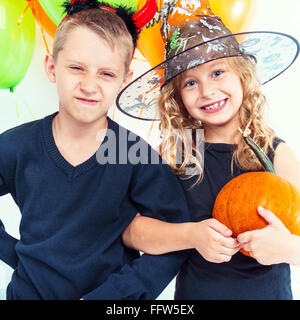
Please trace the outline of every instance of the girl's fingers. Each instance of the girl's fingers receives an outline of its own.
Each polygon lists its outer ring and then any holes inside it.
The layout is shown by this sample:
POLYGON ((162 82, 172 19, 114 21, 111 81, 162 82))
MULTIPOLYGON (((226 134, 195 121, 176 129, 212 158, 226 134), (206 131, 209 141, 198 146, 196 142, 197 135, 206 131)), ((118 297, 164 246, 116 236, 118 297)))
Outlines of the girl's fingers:
POLYGON ((242 233, 237 236, 237 241, 240 243, 246 243, 250 241, 253 231, 249 231, 242 233))
POLYGON ((247 251, 248 251, 250 255, 251 250, 250 245, 246 243, 246 244, 243 245, 242 248, 247 251))
POLYGON ((238 252, 240 249, 240 247, 236 248, 232 248, 222 247, 220 251, 220 254, 225 255, 231 256, 238 252))
POLYGON ((210 227, 219 233, 226 237, 228 237, 232 235, 232 231, 229 229, 223 224, 217 220, 215 219, 210 219, 209 224, 210 227))
POLYGON ((223 238, 222 241, 222 245, 227 248, 234 249, 240 247, 241 245, 237 240, 237 239, 229 237, 227 238, 223 238))
POLYGON ((231 259, 233 254, 224 254, 220 253, 216 258, 215 261, 216 263, 229 262, 231 259))

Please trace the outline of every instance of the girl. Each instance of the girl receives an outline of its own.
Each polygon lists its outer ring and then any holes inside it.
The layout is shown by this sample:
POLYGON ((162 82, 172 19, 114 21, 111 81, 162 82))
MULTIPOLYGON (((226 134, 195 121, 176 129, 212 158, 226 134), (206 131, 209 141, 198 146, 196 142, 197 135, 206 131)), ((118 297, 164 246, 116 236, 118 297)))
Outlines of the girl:
MULTIPOLYGON (((190 249, 190 255, 177 277, 175 299, 292 299, 289 264, 300 265, 300 237, 291 234, 281 222, 272 212, 259 207, 257 212, 269 223, 264 229, 243 233, 234 239, 230 230, 212 217, 212 211, 216 197, 223 186, 231 179, 246 172, 264 170, 251 149, 244 141, 240 132, 251 132, 251 137, 267 154, 273 163, 277 174, 291 182, 300 190, 300 164, 291 150, 262 119, 266 100, 260 89, 260 85, 272 79, 288 67, 298 55, 298 43, 293 39, 282 34, 254 33, 240 36, 253 36, 265 44, 260 52, 257 46, 251 51, 251 45, 258 42, 242 39, 244 44, 225 27, 219 18, 212 16, 202 16, 201 18, 183 24, 176 28, 166 46, 167 60, 154 70, 158 75, 163 66, 165 82, 161 89, 158 106, 162 139, 159 149, 162 156, 178 174, 184 188, 190 209, 191 223, 170 224, 138 215, 123 234, 124 243, 133 248, 152 254, 160 254, 177 250, 190 249), (274 53, 280 47, 292 54, 281 58, 280 70, 274 68, 275 64, 263 65, 266 61, 270 61, 270 46, 274 53), (203 152, 197 148, 196 137, 199 130, 203 130, 204 134, 203 152), (183 146, 183 162, 178 164, 173 153, 168 150, 179 149, 183 146), (191 147, 184 133, 188 129, 192 129, 194 139, 191 147), (243 248, 250 252, 251 257, 245 256, 238 251, 243 248), (193 174, 187 177, 186 172, 191 166, 195 169, 193 174), (263 70, 258 81, 256 67, 263 70), (268 51, 267 55, 262 54, 263 49, 268 51), (271 35, 273 40, 267 41, 271 35)), ((136 92, 136 88, 146 75, 144 75, 130 88, 136 92)), ((129 86, 123 92, 128 99, 129 86)))

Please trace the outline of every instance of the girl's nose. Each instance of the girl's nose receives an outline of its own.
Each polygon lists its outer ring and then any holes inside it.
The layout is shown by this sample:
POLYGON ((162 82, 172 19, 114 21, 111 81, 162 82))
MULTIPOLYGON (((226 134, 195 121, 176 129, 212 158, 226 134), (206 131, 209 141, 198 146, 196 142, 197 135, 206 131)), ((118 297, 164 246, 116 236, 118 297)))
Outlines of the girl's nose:
POLYGON ((212 84, 206 83, 199 86, 200 88, 199 87, 200 93, 202 98, 210 98, 216 94, 216 90, 212 84))

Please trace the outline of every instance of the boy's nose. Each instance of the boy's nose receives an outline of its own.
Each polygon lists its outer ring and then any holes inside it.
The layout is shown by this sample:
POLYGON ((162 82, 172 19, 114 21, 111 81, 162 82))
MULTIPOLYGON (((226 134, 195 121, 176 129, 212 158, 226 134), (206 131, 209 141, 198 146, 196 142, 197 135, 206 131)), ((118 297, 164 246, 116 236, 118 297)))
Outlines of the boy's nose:
POLYGON ((87 76, 83 78, 80 84, 80 88, 84 93, 89 95, 94 94, 98 91, 98 86, 97 81, 94 77, 88 76, 87 76))

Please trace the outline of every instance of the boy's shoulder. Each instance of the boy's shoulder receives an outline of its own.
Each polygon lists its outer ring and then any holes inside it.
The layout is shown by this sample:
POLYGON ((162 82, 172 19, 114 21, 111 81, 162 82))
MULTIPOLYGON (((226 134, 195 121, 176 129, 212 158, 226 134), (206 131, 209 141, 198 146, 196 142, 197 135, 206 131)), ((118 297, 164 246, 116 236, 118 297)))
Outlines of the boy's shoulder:
POLYGON ((0 134, 0 147, 19 146, 23 146, 27 144, 33 144, 40 139, 42 132, 42 128, 44 119, 49 117, 50 116, 40 119, 27 122, 12 128, 5 131, 0 134))
POLYGON ((149 143, 142 137, 138 134, 125 127, 124 127, 110 118, 108 116, 107 118, 109 122, 108 128, 115 132, 117 136, 117 138, 121 140, 122 138, 123 140, 124 136, 128 138, 127 139, 130 146, 131 145, 137 142, 139 142, 144 143, 144 144, 149 146, 149 148, 152 148, 151 144, 149 143))
POLYGON ((107 117, 108 121, 108 128, 115 132, 118 135, 125 133, 123 134, 131 135, 137 138, 140 138, 141 140, 141 137, 130 130, 124 127, 110 118, 111 117, 107 117))
MULTIPOLYGON (((112 158, 113 160, 117 159, 117 163, 121 164, 138 165, 152 165, 150 166, 159 164, 164 166, 168 166, 162 159, 158 153, 147 141, 137 134, 125 128, 108 117, 108 133, 107 133, 102 147, 112 154, 112 158)), ((108 156, 109 159, 109 153, 108 156)))
POLYGON ((127 147, 131 148, 130 147, 138 143, 145 145, 147 148, 151 148, 150 144, 140 136, 132 131, 124 127, 110 118, 108 116, 108 130, 109 128, 111 134, 115 135, 116 139, 120 145, 121 144, 126 143, 127 147))

